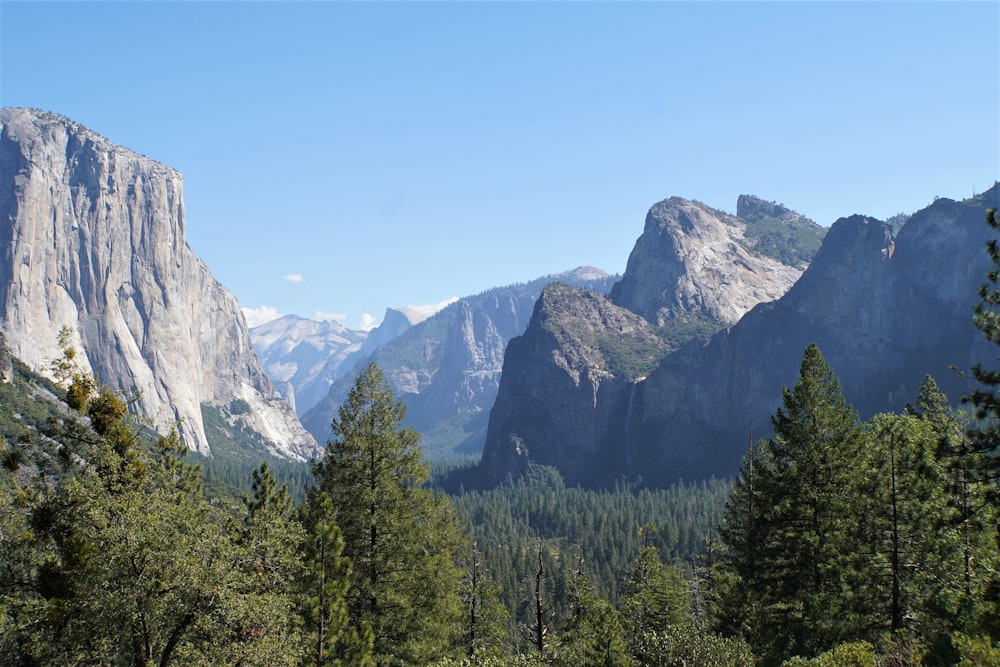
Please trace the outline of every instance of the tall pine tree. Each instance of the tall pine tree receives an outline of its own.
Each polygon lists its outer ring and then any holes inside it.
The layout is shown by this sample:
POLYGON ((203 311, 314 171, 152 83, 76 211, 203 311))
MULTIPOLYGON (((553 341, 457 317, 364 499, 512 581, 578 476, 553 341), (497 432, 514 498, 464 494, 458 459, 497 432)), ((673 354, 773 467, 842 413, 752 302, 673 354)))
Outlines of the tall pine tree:
POLYGON ((768 664, 793 655, 814 655, 851 635, 854 614, 841 594, 859 555, 851 550, 854 488, 857 484, 857 414, 845 401, 837 379, 815 344, 806 347, 795 388, 783 390, 783 405, 772 418, 774 436, 760 447, 762 451, 745 461, 724 518, 721 534, 728 547, 727 565, 737 580, 736 588, 743 591, 737 612, 745 621, 743 630, 768 664))
MULTIPOLYGON (((986 503, 966 503, 967 521, 984 526, 994 535, 994 559, 1000 560, 1000 494, 1000 377, 1000 369, 988 369, 977 363, 971 370, 971 376, 982 385, 962 399, 973 407, 974 421, 967 433, 967 438, 961 454, 963 463, 964 483, 968 489, 976 489, 985 495, 986 503)), ((995 238, 987 242, 987 250, 994 267, 987 273, 987 282, 979 287, 980 303, 975 307, 974 322, 989 343, 1000 345, 1000 244, 995 238)), ((994 571, 991 582, 986 586, 979 611, 974 614, 978 617, 978 631, 996 637, 1000 633, 1000 575, 994 571)), ((1000 231, 996 208, 986 212, 986 224, 995 232, 1000 231)))
POLYGON ((345 597, 351 626, 367 626, 373 634, 374 658, 377 665, 421 665, 446 655, 461 627, 459 589, 461 573, 455 562, 464 539, 455 513, 446 497, 436 495, 424 486, 428 478, 428 467, 423 461, 417 432, 401 425, 407 408, 395 398, 380 369, 373 362, 362 371, 332 424, 333 438, 328 444, 324 458, 312 468, 318 487, 310 493, 308 502, 315 507, 324 493, 329 496, 344 542, 343 555, 351 560, 352 568, 345 597))

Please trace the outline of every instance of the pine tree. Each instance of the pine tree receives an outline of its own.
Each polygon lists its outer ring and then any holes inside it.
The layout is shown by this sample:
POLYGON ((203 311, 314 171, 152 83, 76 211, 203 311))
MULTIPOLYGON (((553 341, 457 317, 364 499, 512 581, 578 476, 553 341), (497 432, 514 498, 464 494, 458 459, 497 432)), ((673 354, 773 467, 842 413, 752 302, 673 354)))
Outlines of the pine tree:
MULTIPOLYGON (((988 479, 1000 479, 1000 456, 996 455, 1000 443, 1000 369, 986 369, 979 363, 971 368, 971 376, 983 386, 963 397, 963 401, 972 405, 977 422, 969 432, 970 443, 973 453, 984 455, 975 459, 979 474, 988 479)), ((1000 346, 1000 244, 995 238, 987 242, 987 251, 994 265, 992 270, 987 275, 988 282, 979 287, 980 302, 975 308, 974 323, 988 341, 1000 346)), ((997 217, 996 210, 991 208, 986 213, 986 223, 993 231, 1000 231, 1000 221, 997 217)))
POLYGON ((738 615, 745 617, 747 633, 768 664, 796 654, 811 655, 836 644, 852 632, 853 613, 841 595, 848 576, 857 569, 858 554, 851 549, 858 469, 857 415, 844 399, 837 379, 815 344, 809 345, 804 351, 799 377, 793 389, 783 388, 783 405, 772 418, 774 436, 763 444, 761 453, 746 460, 724 518, 722 535, 729 549, 726 562, 745 592, 738 615))
POLYGON ((343 555, 353 563, 345 598, 351 626, 367 625, 373 634, 375 663, 381 665, 424 664, 445 654, 461 629, 458 590, 461 574, 455 562, 463 541, 457 518, 448 500, 423 487, 429 476, 419 446, 419 435, 411 428, 402 426, 406 405, 396 400, 380 369, 373 362, 361 372, 332 425, 334 438, 327 445, 325 457, 312 468, 318 487, 310 493, 309 502, 315 506, 321 492, 330 496, 334 509, 334 518, 344 537, 343 555))
POLYGON ((369 667, 373 664, 372 652, 374 639, 369 625, 365 622, 351 626, 345 597, 350 583, 351 564, 343 555, 344 541, 341 531, 334 521, 335 512, 332 502, 327 494, 319 492, 304 509, 303 521, 308 535, 303 544, 302 557, 308 573, 302 579, 302 611, 305 627, 305 652, 304 667, 334 667, 338 666, 369 667))
POLYGON ((856 612, 865 622, 868 632, 854 638, 875 641, 881 632, 888 632, 892 638, 911 637, 930 644, 946 641, 962 590, 962 552, 959 528, 952 522, 951 484, 947 461, 940 456, 940 442, 932 420, 943 415, 924 410, 924 418, 908 415, 877 415, 862 426, 868 474, 861 488, 860 500, 864 508, 858 515, 865 560, 856 573, 856 612))
MULTIPOLYGON (((691 623, 690 595, 682 573, 677 567, 668 567, 663 564, 655 547, 647 541, 626 580, 625 595, 620 605, 628 635, 635 641, 640 640, 645 634, 662 630, 670 626, 691 623)), ((648 535, 653 527, 647 526, 644 530, 648 535)))
MULTIPOLYGON (((970 427, 961 452, 964 487, 969 490, 976 489, 986 501, 981 503, 964 502, 968 525, 977 524, 992 532, 994 543, 993 563, 1000 561, 1000 490, 1000 417, 1000 369, 988 369, 977 363, 971 370, 971 376, 982 385, 961 399, 972 406, 974 421, 970 427)), ((994 267, 987 273, 987 282, 979 287, 980 303, 975 307, 974 322, 987 341, 1000 346, 1000 244, 995 238, 987 242, 987 250, 994 267)), ((978 617, 979 632, 995 636, 1000 635, 1000 583, 1000 576, 994 571, 981 599, 981 609, 973 614, 978 617)), ((1000 220, 995 209, 991 208, 986 212, 986 224, 995 232, 1000 230, 1000 220)))
POLYGON ((583 570, 583 559, 579 558, 571 583, 570 599, 571 613, 563 628, 559 639, 555 664, 570 667, 578 667, 582 665, 597 667, 629 667, 633 664, 625 643, 625 633, 618 613, 611 604, 592 589, 591 583, 583 570))
POLYGON ((500 589, 493 580, 478 546, 474 544, 467 554, 464 564, 464 575, 460 592, 464 608, 464 632, 460 643, 465 649, 470 661, 482 660, 489 656, 497 656, 502 655, 511 648, 510 625, 510 614, 500 601, 500 589))

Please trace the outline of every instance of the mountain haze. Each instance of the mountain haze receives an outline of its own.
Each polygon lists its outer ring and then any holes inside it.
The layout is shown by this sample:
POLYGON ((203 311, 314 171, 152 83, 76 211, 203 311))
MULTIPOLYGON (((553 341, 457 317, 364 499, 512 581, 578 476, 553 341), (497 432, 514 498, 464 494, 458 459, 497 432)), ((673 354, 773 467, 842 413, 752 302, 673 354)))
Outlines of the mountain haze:
POLYGON ((253 346, 265 370, 277 389, 299 415, 303 414, 325 397, 334 381, 351 369, 356 361, 399 335, 408 328, 427 317, 412 309, 399 309, 387 308, 381 324, 370 331, 350 330, 335 321, 315 321, 292 315, 284 316, 250 329, 253 346))
POLYGON ((458 453, 478 454, 481 450, 489 411, 497 392, 507 341, 525 330, 535 303, 544 286, 555 281, 606 292, 616 278, 593 266, 581 268, 537 279, 524 284, 496 288, 458 300, 358 361, 353 370, 336 381, 325 398, 302 417, 303 423, 320 442, 329 438, 331 421, 349 391, 358 370, 372 361, 378 364, 396 393, 408 406, 407 423, 421 432, 425 452, 433 458, 458 453))

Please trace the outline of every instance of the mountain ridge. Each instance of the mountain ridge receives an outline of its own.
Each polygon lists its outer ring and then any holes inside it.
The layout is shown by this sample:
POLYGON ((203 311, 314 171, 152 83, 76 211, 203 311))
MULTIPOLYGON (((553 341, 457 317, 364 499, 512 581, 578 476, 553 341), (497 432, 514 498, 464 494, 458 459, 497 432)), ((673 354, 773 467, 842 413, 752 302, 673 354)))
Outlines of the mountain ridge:
POLYGON ((949 366, 967 367, 990 356, 971 318, 979 284, 984 283, 990 260, 983 249, 989 234, 983 221, 986 208, 1000 204, 1000 185, 973 199, 957 202, 943 198, 911 216, 896 236, 889 225, 865 216, 844 217, 832 225, 814 258, 799 280, 778 300, 758 304, 735 323, 706 340, 695 340, 665 357, 655 370, 632 384, 626 399, 586 409, 583 401, 567 407, 542 398, 556 392, 554 383, 535 388, 533 397, 504 388, 525 373, 539 378, 554 373, 558 365, 549 361, 549 372, 527 363, 518 365, 518 354, 508 354, 481 464, 483 474, 494 482, 521 471, 531 462, 556 466, 572 481, 609 485, 620 475, 652 485, 735 473, 750 437, 768 437, 770 416, 781 400, 781 387, 793 383, 804 346, 816 342, 840 379, 846 396, 865 417, 881 410, 900 409, 915 396, 920 382, 929 372, 954 401, 964 386, 949 366), (545 448, 559 436, 553 430, 532 430, 530 420, 518 421, 528 402, 552 423, 589 419, 604 436, 599 448, 581 446, 551 457, 545 448), (606 475, 579 476, 578 470, 608 470, 606 475), (531 453, 529 460, 517 455, 518 449, 531 453), (533 438, 511 439, 529 431, 533 438))

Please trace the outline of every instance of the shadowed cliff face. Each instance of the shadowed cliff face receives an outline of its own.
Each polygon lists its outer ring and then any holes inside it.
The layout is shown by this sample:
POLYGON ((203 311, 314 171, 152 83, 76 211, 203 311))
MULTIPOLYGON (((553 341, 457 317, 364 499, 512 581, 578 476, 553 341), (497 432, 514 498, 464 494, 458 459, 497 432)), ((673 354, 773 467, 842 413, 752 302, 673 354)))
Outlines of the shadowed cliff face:
POLYGON ((489 435, 481 464, 494 481, 521 470, 528 459, 557 466, 566 474, 598 484, 612 483, 618 474, 656 484, 735 473, 750 440, 771 434, 770 416, 780 403, 781 388, 795 383, 804 347, 815 341, 838 376, 846 397, 865 418, 878 411, 898 410, 914 399, 922 378, 930 373, 953 400, 971 389, 948 366, 967 368, 978 360, 988 365, 996 356, 973 325, 971 313, 990 265, 984 247, 989 231, 984 223, 985 209, 1000 204, 1000 189, 996 186, 974 200, 959 202, 942 199, 912 216, 895 238, 885 224, 858 215, 833 224, 808 269, 782 299, 757 305, 736 323, 705 342, 695 341, 665 357, 657 369, 615 399, 594 404, 557 381, 559 345, 552 341, 532 355, 515 355, 512 341, 495 412, 509 417, 502 432, 520 434, 525 430, 516 414, 525 405, 544 418, 546 427, 533 430, 531 440, 489 435), (603 437, 604 452, 600 458, 589 455, 590 444, 574 444, 559 433, 567 424, 588 423, 603 437), (579 473, 581 459, 598 462, 589 474, 579 473), (506 388, 508 372, 512 378, 528 378, 506 388), (550 442, 562 443, 553 454, 539 450, 553 447, 550 442), (549 372, 526 366, 548 364, 549 372), (511 454, 519 447, 528 457, 511 454))
POLYGON ((0 308, 0 326, 6 333, 13 354, 40 371, 59 355, 57 336, 63 325, 75 329, 74 345, 84 352, 82 363, 112 387, 141 391, 140 412, 161 428, 175 420, 188 447, 209 454, 201 413, 202 403, 225 408, 239 398, 251 408, 237 419, 263 436, 273 454, 304 459, 317 452, 316 442, 304 431, 286 403, 276 394, 254 355, 245 322, 234 297, 221 286, 185 243, 182 177, 178 172, 120 147, 65 118, 35 110, 0 109, 0 308))
POLYGON ((521 474, 530 463, 557 466, 569 483, 591 484, 611 480, 627 469, 629 453, 618 428, 631 399, 636 374, 641 372, 643 362, 655 362, 666 349, 648 321, 595 293, 560 285, 549 285, 541 294, 526 332, 509 343, 499 390, 491 415, 481 464, 495 484, 510 474, 521 474))

